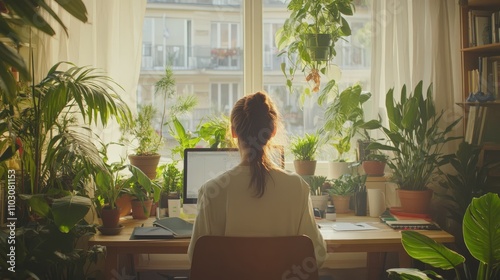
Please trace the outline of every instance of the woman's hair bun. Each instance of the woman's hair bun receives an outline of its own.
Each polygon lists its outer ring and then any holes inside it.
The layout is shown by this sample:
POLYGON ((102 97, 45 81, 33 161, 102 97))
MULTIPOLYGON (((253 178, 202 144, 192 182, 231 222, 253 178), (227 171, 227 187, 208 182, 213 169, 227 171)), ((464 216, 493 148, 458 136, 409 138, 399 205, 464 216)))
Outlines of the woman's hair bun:
POLYGON ((260 114, 265 114, 270 111, 269 110, 270 108, 268 103, 268 99, 267 95, 261 92, 258 92, 248 97, 246 101, 244 106, 244 110, 247 115, 251 114, 257 116, 260 114))

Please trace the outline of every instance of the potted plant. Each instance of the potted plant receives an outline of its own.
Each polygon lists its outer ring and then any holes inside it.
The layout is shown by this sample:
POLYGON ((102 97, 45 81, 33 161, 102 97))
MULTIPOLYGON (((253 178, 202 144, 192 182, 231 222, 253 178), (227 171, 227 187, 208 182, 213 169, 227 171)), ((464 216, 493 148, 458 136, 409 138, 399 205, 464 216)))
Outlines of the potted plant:
POLYGON ((445 163, 444 156, 441 151, 445 143, 461 137, 451 137, 447 134, 457 125, 460 119, 454 121, 442 130, 439 125, 445 111, 437 112, 434 103, 432 95, 432 84, 428 87, 426 96, 424 96, 421 80, 412 93, 407 94, 405 85, 402 89, 399 101, 394 101, 394 90, 390 89, 386 96, 386 108, 389 125, 381 128, 389 140, 388 144, 372 143, 367 148, 389 151, 395 155, 386 162, 393 172, 390 180, 399 185, 398 193, 401 203, 402 211, 412 213, 427 213, 432 195, 432 190, 427 187, 439 167, 445 163))
POLYGON ((365 158, 360 162, 362 162, 362 166, 364 171, 367 176, 384 176, 385 172, 385 168, 387 159, 388 159, 387 155, 383 154, 379 151, 377 150, 373 150, 372 152, 365 156, 365 158))
POLYGON ((325 123, 321 132, 336 151, 336 158, 330 162, 329 178, 338 178, 343 174, 350 173, 349 169, 350 161, 349 153, 352 149, 351 143, 356 134, 362 134, 369 130, 380 128, 380 124, 379 120, 364 121, 364 113, 363 104, 370 99, 371 93, 367 92, 363 92, 360 85, 357 84, 352 86, 348 87, 339 94, 335 96, 334 100, 327 105, 325 112, 325 123))
POLYGON ((143 171, 150 179, 154 179, 156 176, 156 169, 159 163, 160 157, 159 151, 163 144, 163 140, 160 134, 155 130, 154 121, 157 110, 155 109, 153 105, 140 106, 137 116, 130 124, 122 125, 120 128, 122 132, 122 136, 121 141, 134 146, 135 143, 134 154, 128 156, 130 163, 143 171))
MULTIPOLYGON (((282 64, 281 68, 287 80, 287 86, 291 89, 293 79, 297 69, 304 73, 307 82, 312 82, 312 92, 318 92, 320 88, 321 75, 326 73, 336 54, 335 45, 338 40, 351 34, 351 30, 344 16, 353 14, 354 6, 351 0, 329 0, 313 1, 291 0, 287 7, 290 12, 289 18, 285 20, 283 27, 278 30, 276 34, 276 44, 281 54, 286 54, 289 61, 282 64)), ((332 80, 328 83, 334 85, 336 81, 332 80)))
MULTIPOLYGON (((451 250, 445 246, 418 232, 414 231, 402 231, 402 243, 405 250, 409 256, 437 268, 444 270, 454 270, 456 279, 465 279, 469 280, 476 279, 486 280, 491 279, 497 279, 500 275, 499 267, 500 259, 499 249, 500 235, 498 229, 500 226, 500 217, 498 214, 500 210, 500 199, 497 194, 492 193, 488 193, 478 198, 473 198, 465 213, 463 220, 463 230, 464 240, 471 256, 480 263, 477 272, 473 277, 465 264, 465 257, 451 250), (458 269, 462 267, 463 270, 458 269)), ((433 271, 429 270, 423 271, 413 268, 395 268, 387 270, 389 274, 389 279, 438 279, 445 279, 433 271)))
POLYGON ((16 233, 19 243, 17 248, 29 248, 34 250, 26 252, 19 251, 16 260, 16 272, 5 277, 10 279, 39 278, 76 278, 73 271, 79 271, 85 266, 74 263, 69 264, 64 261, 70 259, 85 263, 84 255, 87 251, 76 248, 77 242, 90 236, 96 232, 95 227, 84 220, 92 205, 92 201, 88 196, 86 187, 98 170, 105 168, 94 141, 88 141, 93 135, 89 128, 90 124, 105 126, 113 118, 125 123, 130 117, 129 109, 113 89, 111 79, 95 69, 87 67, 78 67, 70 63, 56 63, 39 83, 20 88, 12 98, 4 98, 0 105, 0 144, 3 148, 0 157, 0 173, 6 178, 8 170, 6 163, 10 160, 17 161, 15 173, 17 185, 16 190, 16 233), (31 246, 35 243, 44 245, 40 247, 31 246))
POLYGON ((120 210, 117 205, 118 197, 123 193, 134 193, 130 189, 133 185, 137 184, 145 187, 145 189, 152 190, 154 189, 155 183, 137 167, 129 164, 125 164, 123 159, 118 162, 108 163, 107 149, 110 144, 106 144, 101 150, 101 153, 105 162, 106 168, 98 172, 95 177, 96 191, 96 207, 101 215, 103 226, 101 227, 109 231, 109 230, 120 227, 118 223, 120 215, 120 210), (129 171, 127 175, 123 173, 127 170, 129 171))
POLYGON ((315 158, 316 154, 319 144, 319 135, 315 133, 311 134, 305 133, 304 137, 295 137, 291 143, 291 151, 294 156, 294 165, 296 173, 300 175, 314 175, 316 166, 316 162, 315 158))
POLYGON ((326 176, 311 175, 303 176, 304 179, 308 184, 310 188, 310 194, 312 202, 314 208, 318 208, 322 213, 325 213, 328 203, 328 194, 324 193, 323 190, 324 185, 329 182, 328 181, 326 176))
POLYGON ((160 209, 168 209, 168 201, 171 199, 180 199, 181 197, 183 185, 183 173, 178 168, 178 161, 173 161, 173 162, 166 164, 161 165, 158 169, 159 176, 161 179, 160 184, 161 188, 161 192, 159 204, 160 209))
POLYGON ((358 186, 356 176, 349 174, 342 174, 340 177, 331 181, 331 188, 328 189, 328 193, 330 194, 337 213, 348 213, 349 211, 350 200, 352 196, 356 191, 358 186))

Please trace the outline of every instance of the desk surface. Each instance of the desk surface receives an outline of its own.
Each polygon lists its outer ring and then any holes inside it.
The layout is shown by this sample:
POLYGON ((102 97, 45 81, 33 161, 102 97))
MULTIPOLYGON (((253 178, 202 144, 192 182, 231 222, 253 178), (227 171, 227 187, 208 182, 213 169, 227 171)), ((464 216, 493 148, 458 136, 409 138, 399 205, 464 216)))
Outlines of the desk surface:
MULTIPOLYGON (((401 250, 401 232, 397 230, 392 229, 378 220, 380 219, 364 216, 354 216, 351 214, 338 214, 337 222, 365 222, 379 229, 375 230, 355 231, 336 231, 329 227, 323 227, 320 230, 327 244, 329 252, 388 252, 401 250)), ((134 227, 143 225, 146 226, 151 226, 155 218, 150 218, 146 220, 135 220, 128 217, 121 219, 121 224, 125 226, 120 235, 108 236, 98 233, 89 241, 91 245, 97 244, 109 247, 133 248, 137 251, 150 252, 155 248, 162 252, 171 253, 186 253, 190 240, 189 238, 184 239, 148 240, 129 240, 134 227), (168 243, 168 246, 158 246, 162 243, 168 243)), ((454 242, 454 237, 450 234, 444 231, 428 230, 422 230, 421 232, 436 241, 442 243, 450 243, 454 242)))

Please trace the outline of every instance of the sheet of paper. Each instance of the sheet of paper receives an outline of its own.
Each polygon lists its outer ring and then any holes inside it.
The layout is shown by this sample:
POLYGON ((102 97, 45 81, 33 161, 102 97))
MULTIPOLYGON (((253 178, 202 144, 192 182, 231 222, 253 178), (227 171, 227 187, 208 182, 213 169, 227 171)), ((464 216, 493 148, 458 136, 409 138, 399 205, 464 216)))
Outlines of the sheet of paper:
POLYGON ((332 228, 337 231, 355 231, 370 230, 374 230, 379 229, 366 223, 353 223, 340 222, 333 224, 332 228))

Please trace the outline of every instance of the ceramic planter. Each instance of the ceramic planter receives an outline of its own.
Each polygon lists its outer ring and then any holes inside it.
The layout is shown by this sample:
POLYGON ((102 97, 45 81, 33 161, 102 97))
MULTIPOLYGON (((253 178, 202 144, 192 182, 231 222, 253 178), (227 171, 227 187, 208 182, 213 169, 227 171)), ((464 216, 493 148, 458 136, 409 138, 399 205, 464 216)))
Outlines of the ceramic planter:
POLYGON ((325 195, 311 195, 311 199, 313 208, 318 208, 320 211, 325 212, 328 204, 328 196, 327 194, 325 195))
POLYGON ((351 173, 351 169, 349 167, 351 163, 345 162, 340 162, 333 161, 329 162, 329 173, 328 178, 335 179, 337 179, 341 177, 341 175, 345 174, 349 174, 351 173))
POLYGON ((133 198, 130 194, 121 194, 117 199, 115 202, 116 206, 120 209, 120 216, 125 216, 131 214, 132 206, 131 202, 133 198))
POLYGON ((430 208, 430 205, 433 194, 433 192, 430 188, 422 191, 417 191, 405 190, 397 190, 398 194, 401 204, 402 211, 408 213, 423 214, 427 214, 430 208))
POLYGON ((133 155, 129 155, 128 157, 131 164, 137 167, 151 179, 154 179, 156 176, 156 169, 159 163, 160 157, 162 156, 158 155, 151 155, 143 156, 133 155))
POLYGON ((350 211, 350 207, 349 209, 351 195, 345 195, 341 196, 337 195, 332 195, 332 200, 336 210, 336 213, 341 213, 339 214, 351 212, 350 211))
POLYGON ((366 160, 362 162, 362 166, 365 173, 369 176, 376 176, 381 177, 379 176, 384 176, 385 172, 385 167, 386 163, 385 162, 370 160, 366 160))
POLYGON ((120 209, 118 208, 113 208, 113 209, 106 207, 105 207, 101 210, 101 214, 102 226, 105 228, 117 228, 119 227, 120 209))
POLYGON ((294 163, 294 167, 297 174, 302 175, 314 175, 315 173, 316 165, 316 161, 304 160, 295 160, 294 163))
POLYGON ((142 202, 138 199, 134 199, 133 201, 132 199, 132 217, 135 219, 147 219, 150 215, 152 204, 152 200, 150 199, 146 200, 142 202))

